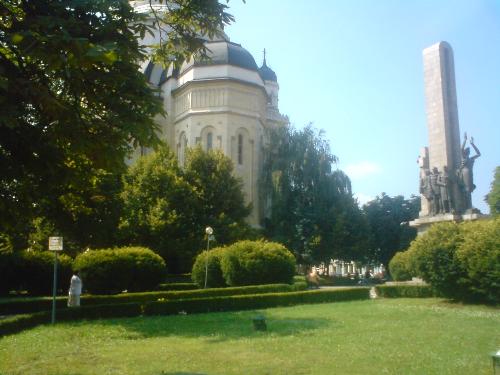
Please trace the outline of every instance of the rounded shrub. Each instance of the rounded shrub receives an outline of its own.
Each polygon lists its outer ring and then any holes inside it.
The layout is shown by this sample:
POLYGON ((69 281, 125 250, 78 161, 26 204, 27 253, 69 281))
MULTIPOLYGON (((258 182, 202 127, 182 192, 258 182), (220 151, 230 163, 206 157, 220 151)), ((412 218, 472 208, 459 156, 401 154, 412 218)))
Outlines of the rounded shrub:
POLYGON ((192 269, 191 275, 193 282, 197 284, 200 287, 204 287, 205 281, 206 267, 207 269, 207 287, 212 288, 222 287, 227 286, 223 276, 221 266, 221 262, 225 249, 226 248, 218 247, 209 251, 207 257, 207 252, 204 251, 197 256, 192 269))
POLYGON ((396 281, 406 281, 411 280, 412 276, 412 272, 411 268, 410 261, 411 252, 407 251, 403 252, 397 252, 393 257, 389 263, 389 271, 392 277, 396 281))
POLYGON ((292 253, 279 243, 260 241, 240 241, 226 248, 221 259, 221 267, 224 278, 227 284, 231 286, 249 285, 279 283, 292 283, 295 270, 295 259, 292 253))
POLYGON ((415 270, 416 274, 431 285, 435 290, 444 296, 457 299, 463 299, 463 290, 460 286, 460 282, 466 274, 462 265, 455 255, 458 247, 462 241, 462 237, 458 224, 451 222, 433 224, 425 233, 415 239, 411 244, 409 250, 412 253, 410 258, 411 268, 415 270))
POLYGON ((125 248, 90 250, 79 255, 74 262, 73 269, 80 274, 83 284, 85 290, 95 294, 109 294, 118 293, 125 290, 130 291, 142 291, 151 290, 155 288, 163 281, 166 274, 166 266, 164 260, 150 249, 139 247, 125 247, 125 248))
MULTIPOLYGON (((16 263, 18 275, 19 289, 25 290, 32 295, 51 295, 53 290, 54 253, 50 251, 26 251, 20 252, 17 256, 16 263)), ((57 289, 63 292, 68 289, 72 273, 72 258, 65 254, 58 254, 57 285, 57 289)))
POLYGON ((466 276, 461 282, 462 286, 466 291, 465 295, 470 299, 483 302, 500 304, 500 218, 493 220, 487 220, 465 223, 461 225, 461 231, 463 235, 463 241, 458 248, 457 253, 457 257, 465 270, 466 276))

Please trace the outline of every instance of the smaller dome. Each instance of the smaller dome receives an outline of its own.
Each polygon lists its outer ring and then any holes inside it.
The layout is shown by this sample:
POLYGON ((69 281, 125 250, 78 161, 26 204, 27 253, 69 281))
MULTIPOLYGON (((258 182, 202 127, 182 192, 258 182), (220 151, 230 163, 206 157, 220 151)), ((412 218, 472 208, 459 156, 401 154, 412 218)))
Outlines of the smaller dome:
POLYGON ((277 82, 277 77, 275 72, 270 68, 266 65, 263 65, 259 70, 260 75, 264 81, 272 81, 277 82))
POLYGON ((259 69, 259 73, 261 77, 264 81, 272 81, 277 82, 277 78, 276 74, 272 69, 267 66, 266 62, 265 49, 264 52, 264 57, 262 66, 259 69))

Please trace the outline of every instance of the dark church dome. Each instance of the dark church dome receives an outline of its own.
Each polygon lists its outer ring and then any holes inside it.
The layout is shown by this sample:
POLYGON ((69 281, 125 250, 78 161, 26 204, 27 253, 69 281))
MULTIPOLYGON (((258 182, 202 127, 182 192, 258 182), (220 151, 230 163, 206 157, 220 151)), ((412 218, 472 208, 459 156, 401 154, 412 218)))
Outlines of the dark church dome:
POLYGON ((181 74, 192 67, 216 65, 231 65, 258 72, 259 70, 253 56, 245 49, 241 45, 225 40, 218 40, 216 41, 209 41, 205 43, 207 50, 207 58, 203 58, 201 55, 197 55, 190 61, 184 64, 181 69, 181 74))
POLYGON ((262 67, 259 68, 259 73, 263 80, 272 81, 277 82, 277 77, 275 72, 270 68, 266 65, 266 63, 265 58, 262 67))

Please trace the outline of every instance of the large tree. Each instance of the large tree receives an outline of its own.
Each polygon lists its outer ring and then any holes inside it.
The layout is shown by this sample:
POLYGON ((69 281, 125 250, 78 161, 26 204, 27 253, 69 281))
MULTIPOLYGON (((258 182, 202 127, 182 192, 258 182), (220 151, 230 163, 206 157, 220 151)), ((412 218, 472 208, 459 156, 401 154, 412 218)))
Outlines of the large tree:
MULTIPOLYGON (((131 149, 138 145, 155 147, 158 143, 158 129, 153 120, 154 116, 162 113, 162 106, 158 96, 147 84, 139 69, 139 63, 147 58, 145 49, 139 46, 137 38, 149 31, 144 17, 134 12, 128 1, 118 0, 96 1, 67 0, 57 1, 42 0, 36 1, 2 0, 0 4, 0 171, 0 230, 14 233, 25 232, 33 216, 47 216, 59 224, 67 223, 68 218, 88 209, 89 198, 93 196, 94 180, 107 173, 121 173, 124 169, 124 159, 131 149)), ((156 57, 166 64, 177 63, 202 48, 200 34, 214 35, 233 19, 225 12, 226 6, 215 0, 194 1, 172 0, 165 4, 171 8, 169 14, 159 15, 167 34, 163 35, 163 42, 154 49, 156 57)))
POLYGON ((387 266, 389 261, 397 251, 405 250, 416 236, 416 229, 409 226, 408 222, 418 217, 420 207, 420 197, 416 196, 411 196, 408 200, 401 196, 390 197, 383 192, 380 196, 364 205, 363 209, 369 224, 370 240, 369 245, 369 249, 366 255, 367 261, 372 262, 381 263, 387 266))
POLYGON ((232 175, 232 162, 219 151, 204 152, 200 149, 192 150, 188 153, 184 169, 179 168, 176 158, 165 145, 154 153, 141 158, 131 167, 124 180, 123 203, 123 213, 120 226, 124 241, 149 246, 164 257, 170 272, 178 272, 190 270, 194 256, 205 247, 205 227, 209 225, 213 227, 218 245, 231 242, 249 230, 243 219, 250 213, 249 207, 245 206, 240 181, 232 175))
POLYGON ((332 168, 338 159, 330 152, 329 144, 323 137, 321 132, 318 132, 309 124, 303 130, 297 130, 291 127, 283 127, 271 132, 269 145, 265 151, 264 174, 261 182, 265 200, 261 203, 266 206, 267 212, 264 224, 267 236, 286 245, 293 250, 299 263, 306 264, 326 262, 335 257, 342 257, 346 259, 358 259, 363 235, 363 219, 357 204, 352 195, 350 180, 342 171, 332 168))
POLYGON ((488 204, 490 208, 490 214, 495 217, 500 215, 500 166, 497 166, 495 170, 494 177, 493 182, 492 180, 490 192, 486 195, 485 199, 488 204))

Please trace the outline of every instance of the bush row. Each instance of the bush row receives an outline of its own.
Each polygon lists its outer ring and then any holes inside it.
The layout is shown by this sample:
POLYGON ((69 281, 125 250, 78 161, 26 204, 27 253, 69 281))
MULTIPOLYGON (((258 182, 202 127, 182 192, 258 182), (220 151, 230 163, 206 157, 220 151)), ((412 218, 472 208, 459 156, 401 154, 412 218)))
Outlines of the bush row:
MULTIPOLYGON (((85 289, 91 293, 98 294, 118 293, 124 290, 135 291, 150 290, 155 289, 164 278, 166 269, 165 263, 162 258, 149 249, 136 247, 85 251, 73 261, 69 256, 61 253, 58 257, 58 292, 64 292, 68 289, 71 276, 73 271, 79 272, 85 289)), ((21 252, 6 252, 0 253, 0 294, 7 295, 11 290, 26 291, 31 295, 52 295, 54 257, 53 252, 45 251, 23 251, 21 252)))
POLYGON ((445 297, 468 302, 483 302, 496 304, 500 303, 500 218, 492 220, 482 220, 473 222, 455 223, 451 222, 435 224, 426 232, 411 243, 410 247, 406 252, 396 254, 389 264, 389 269, 395 279, 404 280, 416 275, 427 282, 441 295, 445 297))
POLYGON ((185 282, 179 283, 181 282, 177 283, 165 283, 159 284, 156 290, 165 291, 187 290, 191 290, 198 289, 198 285, 194 283, 190 282, 185 282))
POLYGON ((80 274, 85 290, 94 294, 109 294, 118 293, 125 290, 130 291, 138 291, 153 290, 163 281, 166 274, 166 266, 164 260, 150 249, 139 247, 126 247, 125 248, 94 250, 87 251, 77 256, 73 265, 73 269, 80 274))
POLYGON ((431 286, 425 285, 381 285, 375 287, 375 289, 377 296, 385 298, 421 298, 436 297, 440 296, 431 286))
MULTIPOLYGON (((253 286, 222 288, 176 291, 147 292, 139 293, 126 293, 115 295, 81 296, 81 302, 82 306, 109 304, 140 303, 161 300, 170 300, 199 298, 253 294, 276 293, 284 293, 297 291, 301 291, 307 289, 307 284, 303 282, 291 285, 289 284, 272 284, 257 286, 253 286)), ((52 298, 12 298, 0 302, 0 315, 7 315, 29 313, 50 310, 52 305, 52 298)), ((59 296, 56 300, 56 308, 61 309, 66 307, 67 299, 59 296)))
MULTIPOLYGON (((369 288, 354 288, 352 289, 305 291, 297 292, 260 294, 229 296, 220 296, 207 298, 187 299, 154 302, 85 306, 78 308, 64 309, 57 311, 57 321, 67 321, 85 319, 95 319, 129 317, 144 315, 162 315, 184 313, 197 313, 221 311, 228 311, 298 305, 303 304, 323 303, 369 299, 369 288)), ((0 335, 10 334, 45 323, 50 322, 50 312, 40 312, 32 314, 20 315, 0 320, 0 335)))
POLYGON ((204 286, 206 276, 207 286, 214 287, 252 285, 275 283, 291 283, 295 272, 295 259, 292 253, 279 243, 260 241, 240 241, 230 246, 215 248, 210 251, 199 254, 194 263, 192 271, 192 280, 200 286, 204 286))
MULTIPOLYGON (((47 251, 22 251, 20 252, 0 252, 0 294, 4 295, 13 290, 24 290, 33 295, 52 295, 53 281, 54 253, 47 251)), ((58 273, 57 284, 60 291, 68 288, 72 272, 71 266, 72 262, 71 258, 63 253, 58 256, 58 273)))

